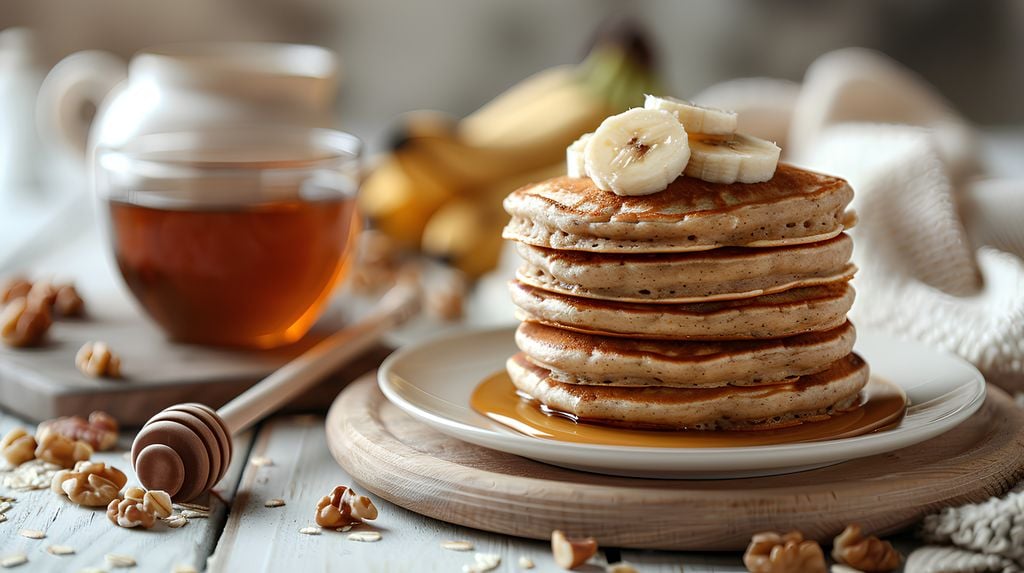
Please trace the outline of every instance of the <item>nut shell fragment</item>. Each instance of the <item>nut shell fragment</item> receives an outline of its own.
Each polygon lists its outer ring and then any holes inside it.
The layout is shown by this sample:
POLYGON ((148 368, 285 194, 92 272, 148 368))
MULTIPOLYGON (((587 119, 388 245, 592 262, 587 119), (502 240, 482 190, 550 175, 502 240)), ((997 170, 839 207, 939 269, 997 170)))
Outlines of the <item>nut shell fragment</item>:
POLYGON ((802 534, 796 530, 782 535, 774 532, 755 533, 743 557, 744 564, 751 573, 827 573, 824 554, 820 546, 815 541, 805 541, 802 534))
POLYGON ((336 486, 329 496, 325 496, 317 503, 315 520, 318 525, 327 528, 335 528, 378 518, 378 513, 377 509, 368 497, 357 494, 351 489, 345 486, 336 486))
POLYGON ((837 562, 848 565, 866 573, 885 573, 899 568, 902 560, 900 553, 890 543, 873 536, 864 536, 861 527, 856 524, 851 524, 834 540, 832 556, 837 562))

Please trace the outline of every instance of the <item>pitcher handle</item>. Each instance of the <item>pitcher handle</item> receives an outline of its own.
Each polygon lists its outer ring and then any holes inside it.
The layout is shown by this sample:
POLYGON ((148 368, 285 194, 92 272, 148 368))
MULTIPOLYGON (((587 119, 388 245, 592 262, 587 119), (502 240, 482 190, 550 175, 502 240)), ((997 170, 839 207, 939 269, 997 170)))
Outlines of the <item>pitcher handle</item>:
POLYGON ((49 72, 40 88, 37 102, 36 115, 37 126, 43 137, 50 136, 54 137, 73 154, 85 160, 87 152, 88 138, 92 121, 102 102, 115 86, 127 78, 127 63, 114 54, 104 51, 90 50, 74 53, 64 58, 49 72))

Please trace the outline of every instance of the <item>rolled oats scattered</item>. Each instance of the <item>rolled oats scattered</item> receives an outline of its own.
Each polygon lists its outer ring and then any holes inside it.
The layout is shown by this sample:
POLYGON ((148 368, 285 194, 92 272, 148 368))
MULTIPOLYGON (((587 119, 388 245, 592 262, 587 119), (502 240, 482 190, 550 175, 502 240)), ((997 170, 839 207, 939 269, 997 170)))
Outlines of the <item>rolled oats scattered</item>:
POLYGON ((464 541, 451 541, 445 541, 440 544, 441 548, 454 551, 472 551, 474 548, 474 544, 470 542, 464 541))
POLYGON ((175 505, 181 508, 209 513, 211 511, 210 507, 205 505, 193 503, 185 502, 175 503, 175 505))
POLYGON ((4 475, 3 484, 6 488, 18 491, 25 491, 45 489, 49 488, 54 474, 62 467, 36 459, 24 463, 4 475))
POLYGON ((9 568, 17 567, 28 562, 28 557, 24 554, 19 553, 6 556, 0 559, 0 567, 9 568))
POLYGON ((299 532, 303 534, 310 535, 321 535, 321 530, 319 527, 311 526, 300 528, 299 532))
POLYGON ((13 507, 12 503, 9 501, 0 501, 0 514, 4 514, 8 511, 13 507))
POLYGON ((40 540, 46 537, 45 533, 42 531, 30 529, 23 529, 18 532, 20 536, 30 539, 40 540))
POLYGON ((607 565, 606 570, 605 568, 606 573, 638 573, 637 569, 634 566, 627 562, 618 562, 611 564, 607 565))
POLYGON ((193 566, 189 565, 179 565, 181 564, 173 566, 172 573, 197 573, 197 570, 193 566))
POLYGON ((535 566, 534 562, 529 557, 525 556, 520 556, 518 560, 518 564, 519 568, 524 569, 533 569, 535 566))
POLYGON ((251 459, 250 462, 253 466, 260 467, 273 466, 274 464, 272 459, 268 457, 264 456, 256 456, 251 459))
POLYGON ((348 524, 337 529, 337 531, 343 532, 347 532, 353 528, 353 524, 348 524))
POLYGON ((17 501, 16 498, 8 496, 2 495, 0 495, 0 503, 7 503, 12 502, 10 503, 17 501))
POLYGON ((109 553, 104 556, 106 561, 111 567, 120 568, 124 568, 133 567, 137 565, 136 561, 133 557, 123 554, 109 553))
POLYGON ((264 506, 268 508, 272 508, 279 507, 286 505, 284 500, 279 498, 269 499, 269 500, 265 501, 264 506))
POLYGON ((365 542, 375 542, 380 541, 382 537, 380 533, 375 531, 361 531, 350 533, 347 538, 349 541, 365 542))
POLYGON ((179 515, 186 519, 203 518, 207 518, 211 515, 207 512, 198 511, 187 509, 181 511, 179 515))
POLYGON ((7 521, 7 517, 6 514, 0 514, 0 523, 7 521))
POLYGON ((47 547, 47 550, 50 554, 59 556, 66 555, 70 555, 75 553, 75 548, 65 545, 51 545, 47 547))

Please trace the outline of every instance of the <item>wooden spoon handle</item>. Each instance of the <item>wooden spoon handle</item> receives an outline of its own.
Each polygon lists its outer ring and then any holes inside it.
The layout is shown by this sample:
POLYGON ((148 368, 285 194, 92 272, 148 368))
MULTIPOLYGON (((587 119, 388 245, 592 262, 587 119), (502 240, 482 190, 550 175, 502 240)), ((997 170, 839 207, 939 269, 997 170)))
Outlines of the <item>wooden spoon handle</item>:
POLYGON ((276 410, 367 349, 384 334, 418 312, 420 299, 416 286, 402 282, 387 292, 368 315, 356 323, 326 338, 241 394, 217 411, 231 433, 236 434, 276 410))

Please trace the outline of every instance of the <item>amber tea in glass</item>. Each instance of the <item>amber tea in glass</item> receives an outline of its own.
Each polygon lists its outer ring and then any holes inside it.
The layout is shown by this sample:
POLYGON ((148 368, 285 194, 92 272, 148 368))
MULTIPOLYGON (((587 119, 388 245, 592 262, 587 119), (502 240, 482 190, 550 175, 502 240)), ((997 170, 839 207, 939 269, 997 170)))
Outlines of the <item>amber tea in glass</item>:
POLYGON ((336 284, 342 279, 360 226, 355 204, 358 181, 359 143, 354 137, 330 130, 230 131, 145 136, 124 148, 97 152, 97 187, 106 212, 115 260, 125 282, 145 311, 175 340, 203 344, 267 348, 294 342, 307 332, 325 306, 336 284))

